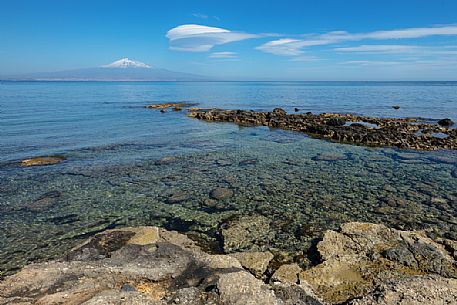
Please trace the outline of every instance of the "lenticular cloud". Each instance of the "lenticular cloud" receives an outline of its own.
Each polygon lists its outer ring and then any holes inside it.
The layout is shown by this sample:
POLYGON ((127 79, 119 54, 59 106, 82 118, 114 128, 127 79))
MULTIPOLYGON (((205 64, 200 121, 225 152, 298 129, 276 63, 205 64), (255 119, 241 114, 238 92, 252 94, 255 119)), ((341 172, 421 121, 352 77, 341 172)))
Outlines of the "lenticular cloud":
POLYGON ((166 36, 169 40, 171 49, 182 51, 203 52, 208 51, 216 45, 220 45, 232 42, 255 38, 259 37, 259 35, 233 31, 221 28, 191 24, 186 25, 182 25, 174 28, 168 31, 166 36))

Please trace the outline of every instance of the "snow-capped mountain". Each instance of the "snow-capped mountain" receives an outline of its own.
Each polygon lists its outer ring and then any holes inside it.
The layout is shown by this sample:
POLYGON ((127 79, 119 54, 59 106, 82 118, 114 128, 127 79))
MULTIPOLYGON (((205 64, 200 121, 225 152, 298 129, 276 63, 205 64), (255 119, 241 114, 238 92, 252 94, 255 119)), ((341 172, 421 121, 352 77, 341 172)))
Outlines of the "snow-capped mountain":
POLYGON ((122 59, 115 61, 110 64, 102 66, 102 67, 107 68, 152 68, 151 66, 141 62, 133 60, 131 60, 128 58, 122 58, 122 59))
POLYGON ((34 73, 19 75, 7 76, 0 77, 3 80, 32 80, 55 81, 197 81, 210 80, 210 78, 198 75, 188 73, 171 71, 166 69, 156 68, 144 63, 127 58, 123 58, 110 64, 98 67, 63 71, 53 72, 34 73))

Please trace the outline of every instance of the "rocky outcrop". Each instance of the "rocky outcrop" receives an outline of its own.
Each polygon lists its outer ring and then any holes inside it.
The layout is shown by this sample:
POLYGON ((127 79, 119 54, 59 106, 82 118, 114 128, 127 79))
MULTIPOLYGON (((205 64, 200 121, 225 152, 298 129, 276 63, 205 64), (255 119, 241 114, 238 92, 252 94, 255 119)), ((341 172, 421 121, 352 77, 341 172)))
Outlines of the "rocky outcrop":
POLYGON ((282 109, 276 108, 271 112, 260 112, 248 110, 230 110, 212 109, 192 111, 187 115, 202 120, 232 122, 240 124, 261 125, 303 132, 311 136, 328 139, 344 143, 372 146, 388 146, 411 149, 427 150, 444 149, 457 149, 457 129, 449 129, 451 122, 441 120, 441 125, 428 123, 418 119, 402 118, 378 118, 346 114, 325 113, 317 115, 311 113, 301 114, 288 114, 282 109), (438 134, 446 136, 435 136, 438 134))
MULTIPOLYGON (((286 264, 271 270, 273 254, 269 252, 244 252, 227 255, 211 255, 205 252, 185 235, 153 227, 122 228, 102 232, 72 250, 62 259, 28 266, 0 282, 0 304, 150 304, 154 305, 175 304, 234 304, 321 305, 330 304, 361 305, 382 305, 457 304, 457 273, 455 259, 457 255, 457 241, 441 239, 434 241, 421 232, 395 230, 381 225, 365 223, 347 223, 342 226, 340 231, 327 231, 315 248, 320 256, 320 263, 306 270, 294 263, 286 264)), ((250 220, 249 224, 258 229, 265 225, 262 218, 251 218, 233 220, 231 224, 243 232, 247 229, 240 225, 239 221, 250 220)))

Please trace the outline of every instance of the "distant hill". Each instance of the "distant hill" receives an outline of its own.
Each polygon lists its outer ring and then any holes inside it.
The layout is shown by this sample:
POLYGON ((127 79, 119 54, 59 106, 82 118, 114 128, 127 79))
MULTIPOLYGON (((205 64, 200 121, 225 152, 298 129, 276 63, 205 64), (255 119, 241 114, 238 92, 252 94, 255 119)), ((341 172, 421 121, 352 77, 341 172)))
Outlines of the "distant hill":
POLYGON ((5 76, 0 76, 1 80, 21 80, 64 81, 193 81, 210 80, 210 78, 198 75, 188 73, 178 72, 153 67, 142 62, 131 60, 127 58, 123 58, 110 64, 99 67, 53 72, 32 73, 19 75, 5 76))

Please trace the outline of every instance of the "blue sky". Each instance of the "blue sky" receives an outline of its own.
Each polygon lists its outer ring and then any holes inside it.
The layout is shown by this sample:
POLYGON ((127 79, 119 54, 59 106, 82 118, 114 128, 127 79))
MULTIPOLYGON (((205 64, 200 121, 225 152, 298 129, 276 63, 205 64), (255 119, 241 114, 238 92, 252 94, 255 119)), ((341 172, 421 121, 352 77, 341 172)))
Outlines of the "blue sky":
POLYGON ((352 1, 348 0, 284 1, 133 1, 32 1, 2 1, 0 8, 0 74, 64 70, 105 65, 125 56, 157 67, 212 76, 222 79, 247 80, 261 79, 282 80, 457 80, 457 0, 352 1))

